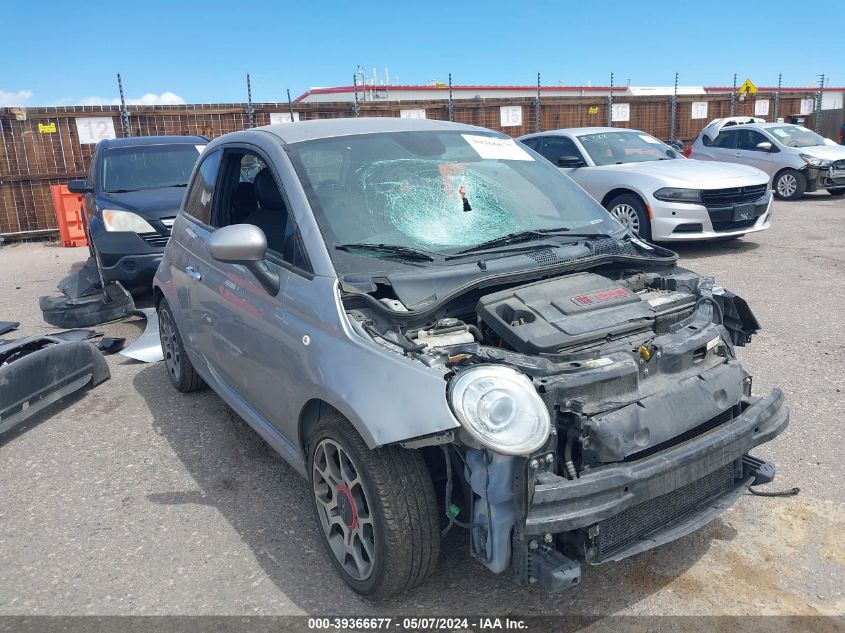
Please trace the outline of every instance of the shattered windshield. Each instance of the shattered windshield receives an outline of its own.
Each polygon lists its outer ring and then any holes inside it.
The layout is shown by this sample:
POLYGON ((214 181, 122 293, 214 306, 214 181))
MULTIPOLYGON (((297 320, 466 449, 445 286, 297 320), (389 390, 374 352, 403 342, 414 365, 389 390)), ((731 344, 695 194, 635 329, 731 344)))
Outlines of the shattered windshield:
MULTIPOLYGON (((548 163, 537 159, 511 139, 481 132, 419 131, 357 135, 302 142, 286 146, 338 269, 345 269, 351 255, 337 252, 335 246, 349 244, 386 244, 446 254, 512 233, 536 229, 566 228, 574 232, 611 233, 621 230, 619 224, 575 184, 548 163)), ((358 260, 369 254, 355 250, 358 260)))
POLYGON ((669 147, 657 139, 645 133, 636 131, 621 131, 619 132, 605 132, 582 135, 577 137, 597 166, 663 160, 674 157, 676 153, 668 154, 669 147))

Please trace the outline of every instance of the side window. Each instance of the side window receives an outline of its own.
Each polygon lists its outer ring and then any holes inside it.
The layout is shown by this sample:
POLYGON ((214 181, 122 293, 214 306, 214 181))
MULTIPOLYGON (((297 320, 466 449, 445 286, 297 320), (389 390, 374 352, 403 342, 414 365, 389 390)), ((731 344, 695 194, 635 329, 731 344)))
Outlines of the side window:
POLYGON ((538 151, 542 155, 557 166, 558 159, 564 156, 574 156, 579 158, 583 158, 580 152, 570 138, 558 136, 543 137, 543 141, 538 151))
POLYGON ((217 228, 233 224, 252 224, 263 231, 267 240, 269 260, 276 259, 308 272, 311 270, 296 225, 290 212, 285 198, 272 172, 263 159, 252 152, 237 149, 226 151, 221 172, 223 180, 219 188, 220 192, 211 224, 217 228))
POLYGON ((187 193, 185 205, 185 212, 203 224, 210 224, 210 219, 215 185, 222 152, 218 150, 204 157, 201 164, 187 193))
POLYGON ((722 130, 714 140, 709 143, 709 146, 725 149, 734 149, 736 146, 736 140, 737 132, 734 130, 722 130))
POLYGON ((764 135, 758 131, 751 129, 745 129, 737 131, 737 148, 742 150, 761 151, 765 151, 757 148, 757 144, 765 142, 771 142, 764 135))
POLYGON ((531 149, 536 151, 538 144, 542 137, 533 137, 531 138, 522 140, 521 143, 527 146, 531 149))

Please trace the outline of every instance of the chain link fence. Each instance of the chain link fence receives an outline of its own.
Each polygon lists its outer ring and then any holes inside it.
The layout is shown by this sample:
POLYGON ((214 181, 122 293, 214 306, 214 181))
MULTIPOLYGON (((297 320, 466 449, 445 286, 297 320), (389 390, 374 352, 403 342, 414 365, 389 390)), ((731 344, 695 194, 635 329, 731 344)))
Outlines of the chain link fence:
POLYGON ((753 95, 720 94, 701 96, 624 96, 622 88, 610 98, 604 96, 582 97, 528 97, 493 99, 445 99, 436 101, 301 103, 292 102, 203 104, 167 106, 107 106, 20 108, 0 108, 0 235, 35 235, 56 229, 49 185, 66 183, 70 178, 84 178, 97 138, 160 135, 201 135, 212 138, 231 132, 274 123, 355 116, 382 117, 410 117, 454 121, 496 130, 512 136, 561 128, 611 125, 642 130, 666 141, 676 139, 688 144, 710 120, 731 115, 760 116, 770 121, 779 117, 807 116, 807 126, 813 127, 812 112, 819 110, 820 98, 815 90, 760 93, 753 95))

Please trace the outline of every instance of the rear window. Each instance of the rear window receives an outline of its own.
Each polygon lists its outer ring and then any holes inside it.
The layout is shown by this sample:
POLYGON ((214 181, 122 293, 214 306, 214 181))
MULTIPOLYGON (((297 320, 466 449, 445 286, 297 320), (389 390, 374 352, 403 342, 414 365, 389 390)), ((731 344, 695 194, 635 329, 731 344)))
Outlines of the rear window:
POLYGON ((150 189, 186 186, 194 166, 204 145, 182 144, 163 144, 107 148, 104 153, 101 180, 101 187, 104 192, 115 193, 150 189))

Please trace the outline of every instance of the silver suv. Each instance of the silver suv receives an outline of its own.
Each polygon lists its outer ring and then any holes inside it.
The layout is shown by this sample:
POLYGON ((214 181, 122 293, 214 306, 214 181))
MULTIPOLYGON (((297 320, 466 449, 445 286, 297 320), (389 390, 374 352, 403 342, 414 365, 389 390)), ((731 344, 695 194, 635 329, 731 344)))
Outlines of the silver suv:
POLYGON ((209 385, 308 481, 310 504, 329 559, 348 585, 370 598, 385 598, 421 583, 436 567, 442 534, 462 527, 474 557, 494 573, 508 572, 518 583, 562 590, 580 583, 581 560, 596 564, 622 559, 695 531, 736 501, 748 485, 771 481, 775 469, 747 452, 780 434, 789 421, 781 390, 752 398, 752 380, 736 358, 735 346, 745 344, 760 326, 742 298, 677 265, 677 254, 634 237, 552 164, 502 134, 471 126, 415 119, 363 118, 290 123, 224 135, 208 144, 193 175, 154 282, 165 367, 174 386, 185 393, 209 385))
POLYGON ((801 198, 804 193, 826 188, 831 195, 838 196, 845 194, 845 148, 799 125, 783 123, 766 123, 763 119, 750 117, 730 117, 714 120, 704 128, 695 140, 687 156, 694 159, 741 163, 756 167, 770 175, 775 196, 782 199, 793 200, 801 198))

